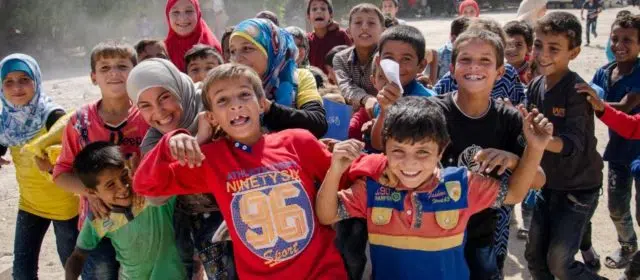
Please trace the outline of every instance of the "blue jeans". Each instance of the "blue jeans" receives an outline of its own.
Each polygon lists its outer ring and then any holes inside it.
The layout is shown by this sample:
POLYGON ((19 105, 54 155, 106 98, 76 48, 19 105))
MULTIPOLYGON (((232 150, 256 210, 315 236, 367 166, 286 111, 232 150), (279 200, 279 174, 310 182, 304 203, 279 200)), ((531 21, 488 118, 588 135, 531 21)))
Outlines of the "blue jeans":
POLYGON ((83 280, 118 280, 119 272, 120 265, 116 259, 116 252, 109 238, 103 238, 96 248, 90 251, 83 268, 82 277, 83 280))
POLYGON ((589 20, 589 18, 586 22, 586 35, 587 43, 590 43, 590 33, 591 33, 595 36, 597 36, 596 30, 597 20, 589 20))
POLYGON ((367 263, 366 251, 366 247, 368 239, 367 224, 366 219, 354 218, 343 220, 335 224, 336 232, 336 238, 335 243, 344 260, 346 269, 350 280, 361 280, 367 263))
POLYGON ((640 193, 638 189, 640 178, 640 161, 636 160, 630 165, 617 162, 609 162, 608 185, 608 206, 611 218, 616 228, 619 243, 623 246, 637 246, 637 237, 633 227, 633 219, 630 208, 632 192, 632 184, 635 177, 636 194, 635 198, 636 210, 636 219, 640 218, 640 193))
POLYGON ((534 211, 529 232, 529 241, 526 246, 525 257, 528 262, 528 268, 534 280, 552 280, 556 278, 565 280, 576 279, 582 280, 601 279, 598 275, 590 270, 582 263, 575 260, 575 255, 579 249, 582 237, 587 225, 596 209, 599 197, 600 188, 576 191, 559 191, 546 188, 539 193, 534 211))
POLYGON ((496 252, 495 248, 492 245, 484 247, 473 247, 468 245, 464 247, 465 253, 465 257, 470 273, 470 279, 477 280, 485 280, 500 279, 500 271, 498 267, 496 252))
POLYGON ((191 279, 194 272, 194 264, 193 257, 195 252, 197 252, 208 278, 213 280, 216 269, 214 261, 221 250, 215 249, 211 240, 215 232, 223 221, 222 214, 218 211, 193 215, 185 213, 185 212, 176 208, 174 215, 174 229, 176 237, 176 244, 181 258, 187 272, 187 276, 191 279))
POLYGON ((43 239, 51 223, 53 224, 58 255, 63 267, 68 258, 74 250, 78 233, 77 227, 78 217, 63 221, 52 220, 29 213, 25 211, 19 210, 17 216, 14 244, 13 279, 17 280, 28 279, 28 280, 37 279, 39 255, 43 239))

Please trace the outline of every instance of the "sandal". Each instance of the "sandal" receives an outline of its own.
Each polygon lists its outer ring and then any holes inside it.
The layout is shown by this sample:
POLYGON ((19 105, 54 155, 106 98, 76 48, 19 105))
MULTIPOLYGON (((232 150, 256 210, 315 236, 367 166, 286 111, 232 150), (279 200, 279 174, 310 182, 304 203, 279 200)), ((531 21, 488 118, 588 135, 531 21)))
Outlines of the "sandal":
POLYGON ((610 255, 605 258, 605 266, 611 269, 618 269, 623 268, 629 264, 633 255, 638 248, 635 246, 623 246, 615 251, 614 253, 610 255))
POLYGON ((521 240, 528 240, 529 235, 529 231, 525 229, 519 229, 517 233, 517 238, 521 240))

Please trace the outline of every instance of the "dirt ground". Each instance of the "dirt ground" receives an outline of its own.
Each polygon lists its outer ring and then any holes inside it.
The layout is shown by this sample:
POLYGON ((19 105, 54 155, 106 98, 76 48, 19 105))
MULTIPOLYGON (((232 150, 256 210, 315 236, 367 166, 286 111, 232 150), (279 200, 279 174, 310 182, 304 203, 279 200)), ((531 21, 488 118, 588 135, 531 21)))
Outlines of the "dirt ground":
MULTIPOLYGON (((0 226, 0 280, 11 279, 10 274, 18 199, 18 191, 13 167, 0 169, 0 223, 4 226, 0 226)), ((576 71, 586 80, 590 80, 596 69, 604 64, 606 60, 604 49, 611 24, 620 8, 606 9, 600 16, 597 30, 600 36, 592 40, 591 47, 583 47, 580 56, 572 64, 572 70, 576 71)), ((88 75, 79 77, 57 80, 49 80, 45 82, 45 89, 52 98, 67 109, 75 108, 83 104, 96 100, 99 96, 97 88, 91 85, 88 75)), ((605 191, 600 200, 593 221, 593 242, 603 261, 606 254, 610 253, 618 247, 615 230, 608 215, 607 202, 607 195, 605 191)), ((63 279, 64 275, 56 251, 52 230, 49 230, 42 246, 39 274, 40 279, 63 279)), ((524 256, 524 242, 516 239, 513 233, 509 248, 510 254, 506 264, 505 274, 507 280, 524 279, 530 279, 524 256)), ((411 21, 410 24, 420 28, 427 39, 427 47, 438 48, 448 40, 448 32, 451 19, 435 19, 433 20, 411 21)), ((597 125, 598 149, 602 152, 608 139, 606 129, 600 122, 596 121, 597 125)), ((504 24, 516 16, 514 11, 484 14, 483 16, 493 18, 504 24)), ((617 279, 621 274, 623 270, 610 270, 603 266, 600 274, 611 279, 617 279)), ((627 7, 635 13, 639 12, 638 8, 627 7)), ((572 12, 579 16, 579 10, 566 10, 572 12)), ((518 209, 517 215, 520 222, 520 214, 518 209)), ((608 170, 603 170, 605 175, 608 170)), ((602 183, 606 186, 606 181, 602 183)), ((47 73, 44 73, 46 79, 47 73)))

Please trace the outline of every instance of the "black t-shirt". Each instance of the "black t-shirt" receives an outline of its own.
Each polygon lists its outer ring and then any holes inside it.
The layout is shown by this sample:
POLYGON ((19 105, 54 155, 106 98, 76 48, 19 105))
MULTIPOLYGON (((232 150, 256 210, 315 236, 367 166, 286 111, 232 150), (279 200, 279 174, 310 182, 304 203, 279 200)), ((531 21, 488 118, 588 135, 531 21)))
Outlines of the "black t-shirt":
MULTIPOLYGON (((474 172, 478 172, 478 164, 473 161, 475 154, 482 149, 493 148, 510 152, 521 156, 524 150, 525 141, 522 135, 522 120, 517 110, 492 101, 489 109, 484 116, 477 118, 468 117, 458 108, 453 99, 455 92, 431 98, 442 108, 446 119, 448 131, 451 139, 450 145, 445 149, 441 163, 444 167, 453 166, 465 166, 474 172)), ((472 216, 467 227, 468 237, 467 244, 479 247, 483 247, 491 244, 496 227, 497 215, 495 209, 487 209, 472 216)), ((494 178, 499 179, 498 174, 488 174, 494 178)))

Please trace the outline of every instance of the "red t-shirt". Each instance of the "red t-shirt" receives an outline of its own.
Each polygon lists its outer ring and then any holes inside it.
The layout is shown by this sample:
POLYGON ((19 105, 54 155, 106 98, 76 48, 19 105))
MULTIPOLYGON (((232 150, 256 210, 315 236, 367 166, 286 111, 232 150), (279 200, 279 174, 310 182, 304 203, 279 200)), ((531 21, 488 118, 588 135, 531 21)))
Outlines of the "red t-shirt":
POLYGON ((323 38, 318 37, 314 32, 308 33, 309 47, 310 45, 309 53, 308 57, 311 65, 319 68, 323 70, 327 74, 325 67, 325 58, 329 51, 333 48, 340 45, 345 45, 350 46, 352 42, 347 33, 342 29, 339 28, 331 31, 328 31, 323 38))
MULTIPOLYGON (((119 125, 115 126, 104 123, 99 114, 98 107, 101 101, 85 105, 78 109, 70 119, 65 128, 62 139, 62 150, 53 171, 53 178, 57 178, 60 174, 73 172, 73 164, 75 157, 87 144, 98 141, 107 141, 119 145, 121 151, 126 157, 136 153, 140 155, 140 145, 149 127, 135 106, 131 107, 127 119, 119 125)), ((80 204, 79 228, 81 227, 88 211, 87 200, 83 197, 80 204)))
POLYGON ((134 179, 134 189, 142 195, 154 197, 212 192, 227 223, 233 243, 236 267, 240 279, 347 279, 343 261, 334 244, 335 233, 330 227, 320 225, 314 213, 317 189, 316 185, 321 183, 330 164, 331 154, 309 131, 298 129, 292 129, 266 135, 251 147, 226 139, 218 140, 200 147, 206 158, 201 167, 191 169, 181 165, 171 158, 168 141, 171 136, 187 131, 179 131, 167 134, 142 162, 134 179))

